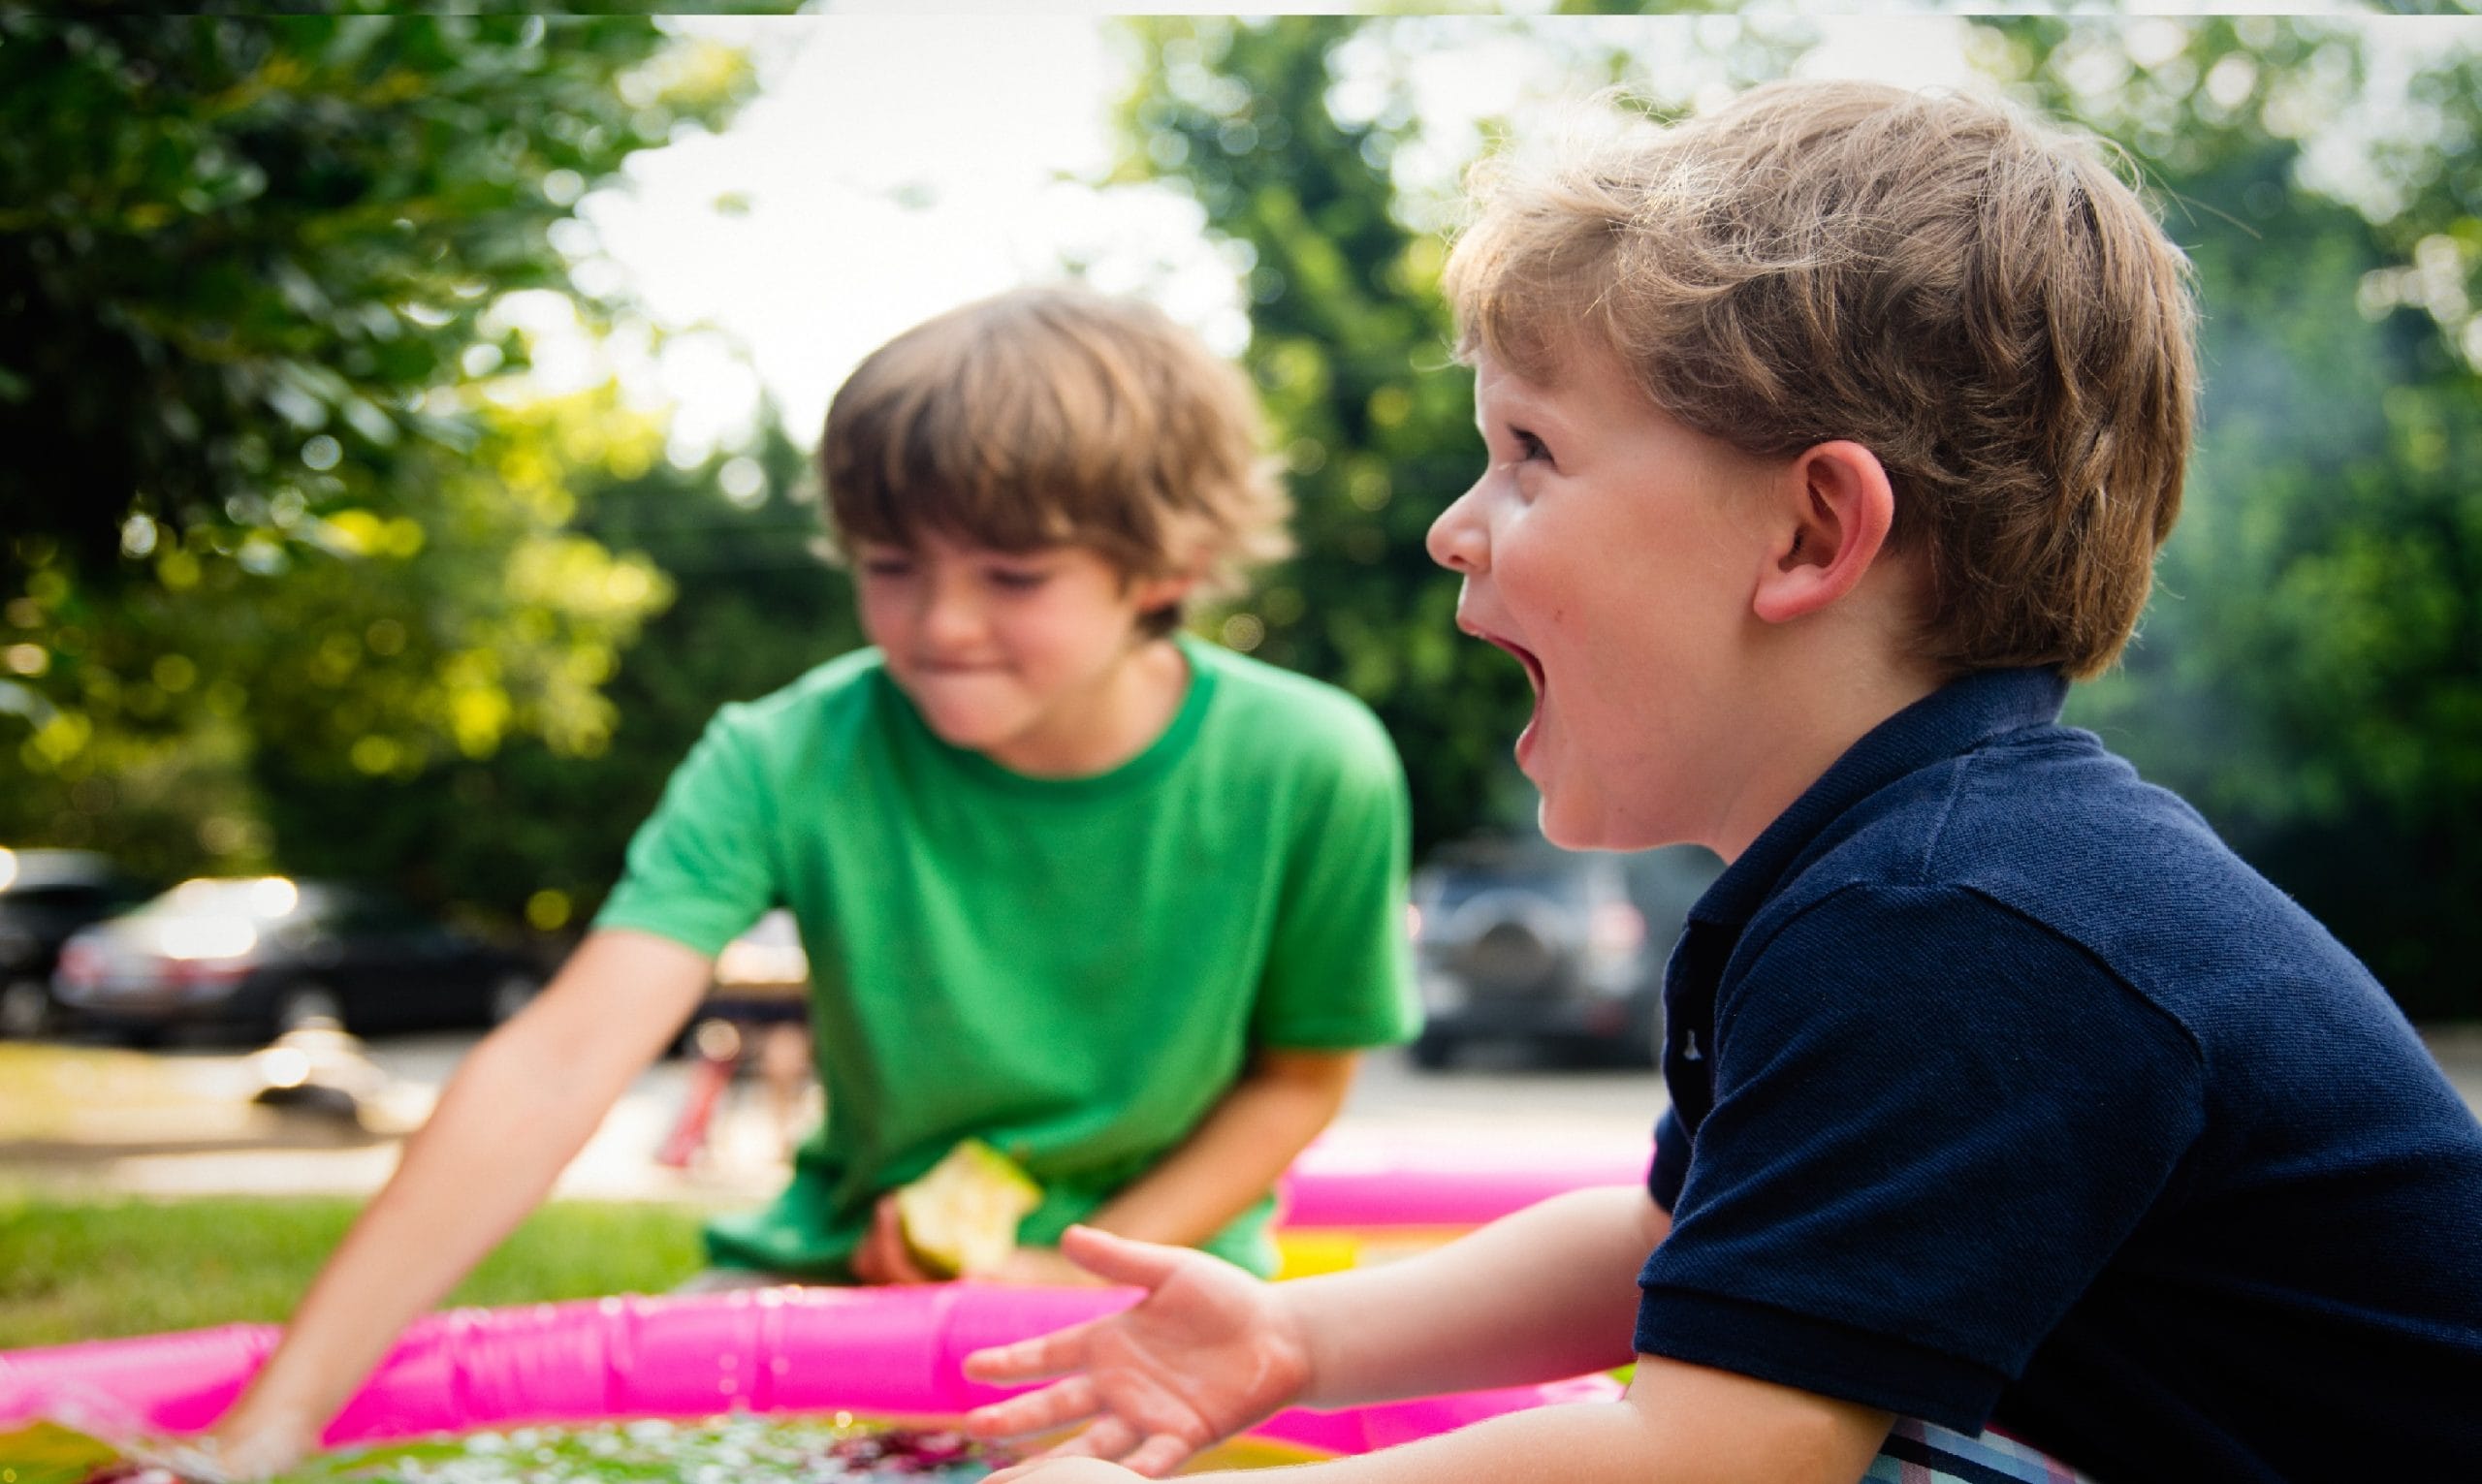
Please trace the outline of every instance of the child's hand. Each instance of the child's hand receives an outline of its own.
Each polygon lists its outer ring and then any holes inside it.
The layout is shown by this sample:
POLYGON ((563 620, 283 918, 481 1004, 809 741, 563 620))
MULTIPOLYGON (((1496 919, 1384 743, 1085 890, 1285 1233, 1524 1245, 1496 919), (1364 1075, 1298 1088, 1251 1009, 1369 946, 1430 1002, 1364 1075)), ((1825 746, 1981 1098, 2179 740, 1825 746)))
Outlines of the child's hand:
POLYGON ((922 1268, 913 1256, 907 1243, 896 1197, 891 1194, 882 1196, 875 1207, 872 1226, 852 1254, 850 1264, 854 1277, 864 1284, 932 1283, 945 1280, 922 1268))
POLYGON ((973 1353, 964 1363, 970 1378, 1002 1385, 1063 1375, 1055 1385, 974 1410, 965 1419, 969 1432, 981 1438, 1017 1437, 1089 1420, 1085 1432, 1000 1478, 1038 1477, 1046 1484, 1123 1478, 1122 1469, 1033 1473, 1049 1460, 1115 1459, 1139 1477, 1161 1477, 1199 1449, 1261 1422, 1302 1393, 1311 1378, 1308 1344, 1299 1323, 1271 1288, 1228 1263, 1194 1250, 1130 1241, 1092 1228, 1071 1227, 1061 1249, 1080 1266, 1108 1281, 1141 1285, 1150 1291, 1136 1308, 1038 1338, 973 1353))
POLYGON ((252 1480, 265 1478, 290 1469, 318 1449, 321 1426, 297 1412, 277 1412, 264 1406, 239 1405, 180 1450, 176 1476, 206 1480, 252 1480))

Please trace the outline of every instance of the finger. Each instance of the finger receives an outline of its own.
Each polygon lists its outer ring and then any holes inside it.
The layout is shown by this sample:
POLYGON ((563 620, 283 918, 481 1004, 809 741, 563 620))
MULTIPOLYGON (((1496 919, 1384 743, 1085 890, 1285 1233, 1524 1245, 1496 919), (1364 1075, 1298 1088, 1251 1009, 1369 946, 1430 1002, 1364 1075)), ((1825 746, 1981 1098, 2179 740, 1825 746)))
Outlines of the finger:
POLYGON ((1173 1435, 1160 1433, 1152 1435, 1119 1461, 1123 1467, 1145 1477, 1158 1478, 1167 1475, 1189 1459, 1195 1450, 1190 1442, 1173 1435))
POLYGON ((1080 1375, 1038 1391, 974 1409, 965 1417, 966 1430, 973 1437, 985 1438, 1009 1438, 1037 1434, 1082 1421, 1098 1411, 1098 1399, 1092 1378, 1080 1375))
POLYGON ((1133 1284, 1155 1289, 1170 1279, 1188 1254, 1188 1248, 1132 1241, 1090 1226, 1072 1225, 1063 1234, 1059 1249, 1081 1268, 1111 1282, 1133 1284))
POLYGON ((1082 1364, 1088 1334, 1102 1321, 1091 1319, 1052 1333, 970 1353, 962 1362, 966 1375, 972 1380, 1002 1384, 1031 1381, 1065 1374, 1082 1364))
POLYGON ((1055 1455, 1061 1457, 1091 1457, 1105 1461, 1115 1461, 1138 1442, 1138 1433, 1119 1417, 1104 1414, 1084 1432, 1055 1450, 1055 1455))
POLYGON ((869 1241, 877 1282, 912 1284, 939 1281, 915 1261, 905 1237, 900 1210, 894 1196, 881 1197, 875 1211, 869 1241))
POLYGON ((884 1284, 894 1280, 887 1264, 883 1249, 884 1244, 876 1218, 866 1230, 848 1261, 855 1278, 865 1284, 884 1284))
POLYGON ((888 1266, 892 1275, 890 1281, 906 1284, 926 1284, 949 1281, 920 1266, 900 1238, 888 1257, 888 1266))

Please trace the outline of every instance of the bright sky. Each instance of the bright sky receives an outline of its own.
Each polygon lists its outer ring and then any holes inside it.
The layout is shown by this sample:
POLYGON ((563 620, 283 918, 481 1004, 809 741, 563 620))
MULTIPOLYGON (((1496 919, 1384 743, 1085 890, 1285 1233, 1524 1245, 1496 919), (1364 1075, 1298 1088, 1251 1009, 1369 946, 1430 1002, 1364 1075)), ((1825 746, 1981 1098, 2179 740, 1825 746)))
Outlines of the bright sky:
MULTIPOLYGON (((602 350, 641 400, 676 403, 676 444, 684 455, 748 428, 762 385, 780 403, 797 439, 808 441, 839 381, 871 348, 930 314, 1016 284, 1058 276, 1065 256, 1081 258, 1099 287, 1145 292, 1227 353, 1247 340, 1232 267, 1204 243, 1199 210, 1164 188, 1090 186, 1113 162, 1112 111, 1128 89, 1132 55, 1111 20, 1094 16, 959 15, 884 14, 679 19, 678 29, 748 46, 759 69, 763 91, 721 136, 693 138, 633 158, 628 187, 592 194, 581 206, 611 262, 586 264, 585 276, 618 274, 673 334, 660 358, 627 341, 602 350)), ((1452 41, 1411 75, 1423 115, 1441 142, 1429 168, 1453 173, 1472 143, 1471 122, 1577 88, 1525 26, 1589 28, 1633 46, 1658 92, 1690 96, 1708 83, 1697 28, 1737 25, 1729 18, 1634 16, 1511 23, 1482 17, 1423 20, 1452 41)), ((1923 84, 1970 80, 1958 23, 1943 16, 1883 16, 1814 18, 1821 41, 1800 71, 1923 84)), ((548 333, 537 352, 544 379, 555 384, 597 373, 582 339, 548 333)))
MULTIPOLYGON (((676 443, 686 454, 748 427, 763 386, 802 440, 817 426, 833 390, 863 355, 901 330, 939 310, 1025 282, 1059 276, 1064 259, 1074 255, 1101 288, 1144 292, 1228 353, 1248 336, 1232 268, 1203 241, 1201 213, 1173 191, 1092 185, 1113 163, 1112 111, 1128 89, 1132 56, 1106 17, 936 15, 854 15, 679 20, 679 30, 729 39, 753 52, 763 90, 721 136, 699 136, 633 158, 627 187, 593 193, 581 206, 611 264, 587 264, 583 277, 618 274, 671 333, 660 356, 628 339, 593 355, 580 337, 560 334, 562 312, 539 300, 515 315, 539 331, 538 369, 548 385, 574 384, 615 364, 641 400, 676 403, 676 443)), ((1442 114, 1450 142, 1466 120, 1563 87, 1541 49, 1478 18, 1474 38, 1416 76, 1426 113, 1442 114)), ((1965 76, 1953 22, 1932 17, 1827 22, 1826 71, 1932 82, 1965 76)), ((1656 39, 1652 66, 1691 51, 1688 18, 1559 22, 1634 31, 1656 39)))

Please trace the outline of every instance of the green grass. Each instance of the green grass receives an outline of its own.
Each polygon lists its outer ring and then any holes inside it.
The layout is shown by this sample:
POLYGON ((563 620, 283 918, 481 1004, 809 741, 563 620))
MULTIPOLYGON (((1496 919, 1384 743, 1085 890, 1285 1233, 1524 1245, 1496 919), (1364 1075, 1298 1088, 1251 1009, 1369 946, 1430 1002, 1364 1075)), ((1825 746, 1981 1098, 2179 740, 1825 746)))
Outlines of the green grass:
MULTIPOLYGON (((276 1322, 285 1318, 360 1207, 357 1201, 334 1198, 72 1199, 0 1186, 0 1347, 43 1345, 242 1321, 276 1322)), ((540 1209, 453 1292, 451 1305, 495 1305, 669 1290, 704 1265, 697 1232, 706 1213, 675 1206, 560 1202, 540 1209)))

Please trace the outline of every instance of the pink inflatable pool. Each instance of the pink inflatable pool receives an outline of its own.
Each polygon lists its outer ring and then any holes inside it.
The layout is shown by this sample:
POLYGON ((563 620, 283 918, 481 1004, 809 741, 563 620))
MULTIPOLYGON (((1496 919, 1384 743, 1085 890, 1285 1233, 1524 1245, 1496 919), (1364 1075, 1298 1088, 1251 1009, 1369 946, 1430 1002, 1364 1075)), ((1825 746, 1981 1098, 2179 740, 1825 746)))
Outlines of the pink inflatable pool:
POLYGON ((1653 1153, 1650 1136, 1607 1136, 1585 1142, 1566 1138, 1557 1144, 1512 1135, 1478 1139, 1466 1132, 1363 1131, 1333 1127, 1305 1150, 1278 1184, 1286 1228, 1474 1227, 1565 1191, 1598 1185, 1643 1185, 1653 1153))
MULTIPOLYGON (((639 1416, 695 1417, 733 1411, 858 1411, 910 1417, 953 1415, 1005 1393, 964 1380, 959 1362, 971 1350, 1041 1333, 1128 1305, 1135 1290, 1046 1289, 955 1284, 918 1288, 758 1290, 701 1297, 630 1297, 439 1314, 416 1324, 325 1434, 330 1446, 506 1425, 639 1416)), ((195 1432, 222 1413, 274 1344, 273 1326, 239 1326, 0 1353, 0 1428, 52 1416, 109 1437, 195 1432)), ((1599 1374, 1549 1386, 1474 1393, 1327 1412, 1292 1409, 1269 1421, 1256 1436, 1337 1454, 1364 1452, 1548 1402, 1616 1397, 1617 1384, 1599 1374)))

